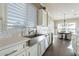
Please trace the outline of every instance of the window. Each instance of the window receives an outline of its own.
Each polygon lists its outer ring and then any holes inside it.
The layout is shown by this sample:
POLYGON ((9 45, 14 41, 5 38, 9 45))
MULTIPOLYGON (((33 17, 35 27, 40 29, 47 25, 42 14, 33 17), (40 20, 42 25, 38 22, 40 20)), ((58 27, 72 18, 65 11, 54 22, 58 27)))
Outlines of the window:
POLYGON ((76 24, 74 23, 67 23, 66 22, 65 27, 63 23, 59 23, 61 24, 58 24, 58 32, 64 31, 65 29, 66 32, 70 32, 75 33, 76 24))
POLYGON ((29 3, 28 6, 28 10, 27 15, 28 13, 27 17, 28 15, 27 19, 28 17, 28 27, 35 27, 36 25, 37 20, 36 22, 37 18, 37 9, 33 4, 29 3))
POLYGON ((26 5, 23 3, 11 3, 7 4, 7 28, 11 28, 15 27, 18 28, 19 27, 20 28, 24 26, 26 18, 26 5))

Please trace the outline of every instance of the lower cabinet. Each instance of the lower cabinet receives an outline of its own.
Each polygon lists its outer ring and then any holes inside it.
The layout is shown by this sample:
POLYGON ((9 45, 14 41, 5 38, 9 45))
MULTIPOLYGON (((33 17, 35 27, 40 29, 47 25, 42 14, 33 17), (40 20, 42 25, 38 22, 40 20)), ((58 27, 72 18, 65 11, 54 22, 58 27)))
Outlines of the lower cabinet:
POLYGON ((49 44, 49 46, 52 42, 51 38, 52 37, 48 36, 49 44))
POLYGON ((41 41, 28 49, 26 49, 26 55, 29 56, 42 56, 44 54, 45 50, 45 40, 43 40, 41 41))
POLYGON ((0 53, 1 56, 42 56, 47 48, 48 48, 49 44, 49 41, 51 41, 47 38, 41 38, 43 39, 39 42, 38 42, 35 44, 31 46, 28 46, 25 44, 26 42, 21 43, 8 48, 1 50, 0 53))
POLYGON ((41 57, 41 45, 42 44, 38 43, 38 53, 37 51, 39 57, 40 55, 41 57))
POLYGON ((79 37, 77 37, 76 41, 76 45, 75 43, 76 47, 74 47, 75 53, 78 57, 79 55, 79 37))
POLYGON ((25 51, 23 51, 18 54, 15 56, 26 56, 25 51))
POLYGON ((45 45, 45 49, 47 49, 49 45, 49 39, 45 38, 44 41, 45 45))
POLYGON ((42 56, 44 54, 45 50, 45 41, 43 39, 42 41, 38 43, 38 56, 42 56))
POLYGON ((37 56, 37 44, 35 44, 35 45, 31 47, 28 49, 26 49, 26 55, 29 56, 37 56))
POLYGON ((6 48, 1 50, 0 53, 1 56, 15 56, 24 50, 25 43, 24 42, 10 47, 8 47, 6 48))
POLYGON ((25 56, 25 52, 23 52, 18 55, 16 56, 25 56))
POLYGON ((72 38, 72 47, 75 54, 77 55, 77 48, 76 50, 77 46, 77 39, 79 39, 75 36, 73 34, 71 40, 72 38))

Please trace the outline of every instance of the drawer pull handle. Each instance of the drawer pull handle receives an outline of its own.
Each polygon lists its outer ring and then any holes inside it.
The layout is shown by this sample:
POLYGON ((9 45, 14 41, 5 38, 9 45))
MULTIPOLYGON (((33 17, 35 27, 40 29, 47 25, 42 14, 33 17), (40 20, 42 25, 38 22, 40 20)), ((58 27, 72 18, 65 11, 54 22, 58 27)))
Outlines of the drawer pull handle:
POLYGON ((18 50, 15 50, 10 53, 5 55, 6 56, 7 56, 16 52, 18 50))

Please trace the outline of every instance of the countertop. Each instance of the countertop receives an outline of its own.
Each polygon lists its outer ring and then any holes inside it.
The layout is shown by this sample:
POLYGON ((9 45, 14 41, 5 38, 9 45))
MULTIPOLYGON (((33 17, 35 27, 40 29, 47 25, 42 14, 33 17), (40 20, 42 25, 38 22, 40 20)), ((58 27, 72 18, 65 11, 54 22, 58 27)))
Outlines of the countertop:
POLYGON ((58 32, 58 34, 70 34, 70 32, 58 32))
POLYGON ((0 50, 10 47, 23 42, 31 40, 29 39, 31 38, 19 37, 12 37, 10 38, 0 38, 0 50))
POLYGON ((10 47, 15 45, 26 41, 30 41, 31 44, 29 45, 32 46, 38 42, 42 40, 43 40, 44 36, 44 35, 48 35, 46 34, 42 35, 41 34, 41 38, 40 36, 35 38, 30 38, 19 36, 6 37, 1 38, 0 36, 0 50, 10 47))

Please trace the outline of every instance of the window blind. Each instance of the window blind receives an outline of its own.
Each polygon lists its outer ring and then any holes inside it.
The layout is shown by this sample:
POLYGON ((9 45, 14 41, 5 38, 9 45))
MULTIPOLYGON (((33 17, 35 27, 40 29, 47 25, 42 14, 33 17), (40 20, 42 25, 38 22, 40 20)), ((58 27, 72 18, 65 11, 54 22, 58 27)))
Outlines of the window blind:
POLYGON ((27 11, 28 17, 27 16, 28 20, 28 27, 35 27, 36 25, 37 20, 36 22, 37 18, 37 9, 33 4, 29 3, 28 6, 28 13, 27 11))
POLYGON ((7 4, 7 27, 10 28, 16 27, 16 28, 20 27, 20 28, 24 26, 26 18, 26 5, 23 3, 11 3, 7 4))

